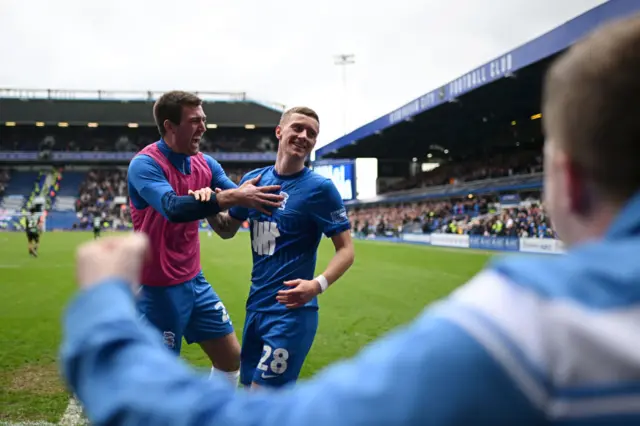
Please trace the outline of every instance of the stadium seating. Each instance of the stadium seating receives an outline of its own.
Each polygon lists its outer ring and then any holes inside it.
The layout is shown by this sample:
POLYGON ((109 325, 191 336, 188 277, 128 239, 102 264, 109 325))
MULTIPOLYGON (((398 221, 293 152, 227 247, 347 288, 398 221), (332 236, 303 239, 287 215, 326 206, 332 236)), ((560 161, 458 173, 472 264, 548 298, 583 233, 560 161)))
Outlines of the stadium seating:
POLYGON ((60 188, 57 193, 58 197, 62 196, 66 196, 75 197, 78 195, 78 189, 83 182, 86 178, 87 172, 70 171, 66 171, 62 173, 62 178, 60 188))
MULTIPOLYGON (((135 129, 114 129, 107 126, 95 129, 79 128, 44 128, 20 126, 3 129, 4 134, 0 141, 0 151, 14 150, 47 152, 52 151, 68 151, 135 152, 159 139, 156 127, 142 127, 135 129), (19 145, 13 141, 20 141, 19 145)), ((201 141, 201 149, 205 152, 275 152, 278 143, 274 138, 272 129, 257 129, 252 133, 248 133, 246 129, 225 128, 207 131, 201 141)))
POLYGON ((76 197, 70 196, 57 196, 55 202, 52 207, 54 211, 58 211, 62 212, 71 211, 76 212, 76 197))
POLYGON ((5 195, 0 203, 0 210, 20 210, 26 201, 26 197, 22 195, 5 195))
POLYGON ((414 203, 375 205, 349 209, 349 215, 353 230, 359 237, 382 236, 396 236, 402 233, 451 233, 465 235, 503 236, 539 238, 554 238, 555 234, 542 206, 538 200, 540 195, 534 193, 534 196, 515 207, 502 208, 496 200, 486 197, 456 201, 441 201, 414 203))
POLYGON ((3 177, 6 183, 3 183, 4 191, 3 190, 4 195, 0 204, 0 209, 5 210, 19 210, 23 208, 39 176, 38 172, 15 171, 12 173, 4 172, 3 177))
POLYGON ((52 207, 54 211, 76 211, 76 201, 79 194, 78 193, 79 188, 86 176, 86 172, 70 171, 66 171, 61 174, 60 186, 55 196, 55 200, 53 203, 52 207))
POLYGON ((420 173, 410 178, 380 188, 381 194, 406 190, 421 190, 425 188, 433 188, 450 185, 459 185, 466 182, 473 182, 491 180, 522 175, 535 175, 542 172, 542 159, 539 151, 526 151, 513 156, 503 155, 498 154, 482 158, 475 158, 464 161, 445 163, 430 171, 420 173))
POLYGON ((5 189, 5 195, 17 195, 28 196, 31 192, 35 183, 39 176, 39 172, 27 171, 14 171, 11 175, 11 177, 5 189))
POLYGON ((5 193, 5 189, 7 184, 10 179, 10 170, 8 169, 4 169, 0 168, 0 199, 5 193))

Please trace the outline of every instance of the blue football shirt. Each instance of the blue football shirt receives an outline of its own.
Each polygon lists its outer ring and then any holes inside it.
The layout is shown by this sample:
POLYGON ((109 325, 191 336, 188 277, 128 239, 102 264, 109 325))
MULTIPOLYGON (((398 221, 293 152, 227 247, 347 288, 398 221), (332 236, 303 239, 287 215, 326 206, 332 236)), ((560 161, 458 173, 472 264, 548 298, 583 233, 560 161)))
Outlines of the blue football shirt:
MULTIPOLYGON (((247 173, 243 178, 241 184, 261 174, 260 186, 281 185, 280 192, 285 198, 281 207, 273 210, 271 217, 256 210, 239 207, 230 208, 230 215, 239 220, 250 220, 251 247, 253 259, 252 282, 246 308, 250 311, 273 312, 284 311, 289 309, 275 300, 279 290, 287 288, 282 282, 295 279, 310 280, 314 278, 317 255, 317 249, 323 234, 330 237, 350 229, 350 222, 340 194, 332 181, 305 168, 297 174, 285 176, 278 175, 273 165, 247 173)), ((318 305, 316 297, 304 307, 317 310, 318 305)))

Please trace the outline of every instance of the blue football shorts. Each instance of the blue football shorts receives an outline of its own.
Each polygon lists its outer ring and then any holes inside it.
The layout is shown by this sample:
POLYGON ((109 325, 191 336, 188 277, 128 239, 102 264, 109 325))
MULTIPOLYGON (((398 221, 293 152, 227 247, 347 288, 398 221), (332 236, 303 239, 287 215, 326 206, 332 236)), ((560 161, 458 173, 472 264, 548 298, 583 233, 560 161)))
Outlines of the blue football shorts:
POLYGON ((160 331, 165 346, 179 355, 183 336, 189 344, 220 338, 234 332, 232 323, 223 303, 200 271, 196 277, 182 284, 164 287, 142 286, 137 299, 137 306, 142 318, 160 331))
POLYGON ((305 359, 310 350, 315 337, 318 326, 318 309, 313 309, 302 308, 273 313, 247 311, 242 340, 240 382, 245 386, 249 386, 254 382, 261 386, 272 387, 279 387, 295 382, 298 378, 305 359))

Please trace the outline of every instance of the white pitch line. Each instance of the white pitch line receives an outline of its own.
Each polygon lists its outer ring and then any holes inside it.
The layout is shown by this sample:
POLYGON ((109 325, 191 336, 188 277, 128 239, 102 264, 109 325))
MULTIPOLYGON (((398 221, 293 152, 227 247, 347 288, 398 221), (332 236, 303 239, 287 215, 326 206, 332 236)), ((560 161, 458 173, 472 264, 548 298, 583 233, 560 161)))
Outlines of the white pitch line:
POLYGON ((74 397, 71 397, 68 405, 60 421, 56 424, 42 421, 26 422, 4 422, 0 421, 0 426, 88 426, 89 424, 88 420, 84 417, 81 405, 79 403, 74 397))
POLYGON ((88 423, 84 417, 83 414, 82 408, 78 401, 73 397, 71 397, 68 406, 59 423, 60 426, 73 426, 88 425, 88 423))

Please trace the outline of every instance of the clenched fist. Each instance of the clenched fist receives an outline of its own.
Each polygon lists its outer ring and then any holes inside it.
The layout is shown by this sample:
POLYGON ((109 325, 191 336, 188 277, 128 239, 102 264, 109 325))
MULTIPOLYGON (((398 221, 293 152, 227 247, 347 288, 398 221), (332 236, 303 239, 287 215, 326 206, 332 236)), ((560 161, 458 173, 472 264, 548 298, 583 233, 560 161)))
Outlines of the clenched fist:
POLYGON ((147 236, 138 232, 126 237, 109 237, 83 244, 78 248, 76 256, 77 280, 80 288, 85 289, 97 284, 106 279, 113 278, 120 278, 130 283, 134 290, 139 284, 143 264, 147 260, 149 243, 147 236))

